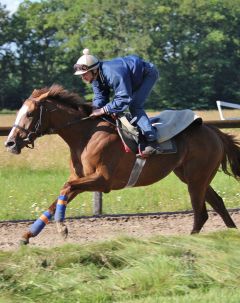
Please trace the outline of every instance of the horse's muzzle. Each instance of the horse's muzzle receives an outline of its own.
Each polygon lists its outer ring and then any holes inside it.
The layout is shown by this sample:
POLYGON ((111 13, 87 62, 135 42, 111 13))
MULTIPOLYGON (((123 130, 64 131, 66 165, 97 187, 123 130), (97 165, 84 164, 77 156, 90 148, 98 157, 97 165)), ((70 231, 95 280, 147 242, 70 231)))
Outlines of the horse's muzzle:
POLYGON ((5 143, 5 147, 8 149, 6 150, 14 154, 19 154, 21 153, 21 149, 22 149, 19 144, 17 144, 16 140, 9 138, 11 139, 8 139, 5 143))

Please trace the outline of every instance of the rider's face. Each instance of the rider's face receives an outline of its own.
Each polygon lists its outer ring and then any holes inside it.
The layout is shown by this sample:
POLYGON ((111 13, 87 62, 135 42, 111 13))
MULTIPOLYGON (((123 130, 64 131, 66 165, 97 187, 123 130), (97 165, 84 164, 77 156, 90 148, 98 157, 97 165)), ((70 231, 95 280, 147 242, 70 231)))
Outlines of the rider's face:
POLYGON ((94 80, 94 75, 92 71, 89 71, 81 75, 82 80, 86 83, 88 84, 93 82, 92 81, 94 80))

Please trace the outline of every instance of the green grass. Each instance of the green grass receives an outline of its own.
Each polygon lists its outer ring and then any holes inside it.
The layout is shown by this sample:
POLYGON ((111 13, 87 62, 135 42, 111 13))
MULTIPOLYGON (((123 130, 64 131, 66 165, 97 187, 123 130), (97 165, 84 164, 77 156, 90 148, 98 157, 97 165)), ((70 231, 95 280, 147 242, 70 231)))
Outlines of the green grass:
POLYGON ((239 302, 240 295, 239 280, 240 256, 240 233, 233 230, 203 235, 179 237, 175 236, 167 237, 160 236, 147 240, 139 240, 132 238, 120 238, 115 240, 81 246, 77 245, 67 245, 52 249, 37 249, 25 247, 13 252, 0 252, 0 302, 49 302, 54 303, 79 302, 83 303, 112 302, 144 303, 161 302, 185 302, 212 303, 239 302))
MULTIPOLYGON (((68 175, 68 170, 54 168, 48 169, 32 169, 24 167, 11 168, 5 167, 0 170, 1 195, 0 206, 1 210, 0 215, 0 220, 23 219, 36 219, 55 199, 59 194, 60 189, 67 179, 68 175)), ((153 185, 146 187, 127 189, 116 191, 103 195, 103 214, 115 214, 157 212, 175 211, 182 210, 192 210, 186 185, 179 181, 175 174, 170 174, 168 177, 153 185)), ((239 183, 235 180, 221 173, 219 173, 214 180, 213 185, 216 190, 223 198, 228 208, 234 208, 239 207, 239 183)), ((67 209, 67 216, 75 216, 92 215, 92 193, 88 192, 79 195, 70 203, 67 209)))
POLYGON ((8 114, 9 116, 9 114, 14 115, 16 114, 16 110, 3 109, 1 110, 0 111, 0 115, 8 114))

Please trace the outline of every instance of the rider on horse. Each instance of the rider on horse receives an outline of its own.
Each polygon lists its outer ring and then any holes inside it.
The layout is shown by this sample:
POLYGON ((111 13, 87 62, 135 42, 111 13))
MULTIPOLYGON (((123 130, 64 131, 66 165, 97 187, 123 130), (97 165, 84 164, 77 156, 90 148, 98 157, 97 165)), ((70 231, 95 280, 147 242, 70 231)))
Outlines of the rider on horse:
POLYGON ((135 118, 135 122, 142 132, 145 138, 144 142, 141 144, 140 149, 143 156, 147 156, 156 153, 159 147, 156 138, 156 132, 145 112, 143 107, 146 100, 159 76, 157 69, 152 63, 146 62, 136 55, 131 55, 124 57, 116 58, 109 61, 100 61, 94 56, 90 54, 88 49, 84 49, 83 54, 74 66, 75 71, 74 75, 80 75, 82 79, 85 83, 91 83, 94 94, 93 105, 95 108, 90 117, 97 117, 105 114, 110 115, 117 115, 124 112, 128 108, 133 118, 135 118), (112 89, 114 96, 112 101, 108 100, 112 89))

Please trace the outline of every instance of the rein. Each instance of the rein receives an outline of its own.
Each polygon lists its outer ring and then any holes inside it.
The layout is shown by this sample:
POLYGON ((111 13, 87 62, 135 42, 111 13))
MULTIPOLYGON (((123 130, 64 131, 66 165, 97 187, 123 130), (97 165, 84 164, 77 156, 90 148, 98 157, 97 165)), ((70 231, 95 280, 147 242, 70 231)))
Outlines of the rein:
POLYGON ((79 118, 76 120, 71 121, 65 124, 60 127, 56 128, 50 128, 48 132, 45 134, 49 133, 47 134, 52 134, 56 133, 56 131, 63 129, 67 127, 78 123, 85 120, 91 119, 89 115, 88 117, 86 117, 79 119, 79 118))
MULTIPOLYGON (((81 122, 86 120, 93 119, 89 116, 79 119, 71 121, 60 127, 56 128, 51 128, 48 132, 48 134, 52 134, 56 133, 56 131, 63 129, 67 127, 81 122)), ((100 116, 99 118, 104 121, 109 123, 110 124, 115 127, 119 127, 109 119, 108 119, 104 117, 100 116)), ((130 131, 129 133, 131 134, 130 131)))

